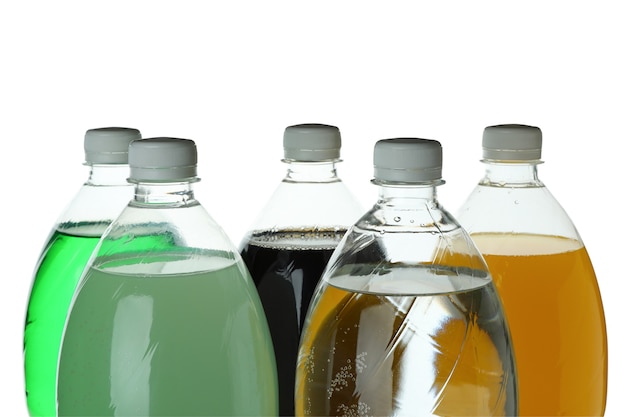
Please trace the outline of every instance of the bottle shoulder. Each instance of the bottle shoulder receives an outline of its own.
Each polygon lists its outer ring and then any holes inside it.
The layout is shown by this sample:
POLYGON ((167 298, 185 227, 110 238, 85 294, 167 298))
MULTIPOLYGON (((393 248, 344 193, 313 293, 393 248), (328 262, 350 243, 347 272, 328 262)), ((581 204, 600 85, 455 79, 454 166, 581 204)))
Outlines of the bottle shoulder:
POLYGON ((320 182, 308 182, 284 180, 279 183, 268 200, 268 204, 279 200, 281 203, 296 204, 301 200, 311 202, 317 205, 340 204, 343 202, 356 200, 355 196, 342 180, 336 179, 337 180, 320 182), (294 196, 299 198, 294 200, 294 196))
POLYGON ((296 183, 283 181, 276 188, 258 212, 253 214, 254 220, 248 229, 258 231, 276 229, 346 229, 357 221, 364 211, 362 205, 351 191, 340 181, 325 183, 296 183))
POLYGON ((129 184, 119 185, 96 186, 85 184, 79 188, 79 189, 60 214, 57 220, 58 224, 82 222, 111 222, 119 215, 122 210, 133 199, 133 187, 129 184))
MULTIPOLYGON (((111 224, 105 233, 102 240, 107 242, 106 247, 109 255, 113 253, 128 253, 138 250, 144 250, 146 244, 148 249, 153 243, 159 247, 165 247, 188 252, 201 252, 206 250, 219 251, 230 253, 236 252, 235 246, 222 228, 198 201, 188 206, 150 208, 143 206, 128 205, 111 224), (140 249, 132 248, 136 243, 140 249)), ((104 254, 102 249, 99 256, 104 254)))
POLYGON ((459 208, 456 216, 460 223, 472 234, 480 232, 510 232, 560 236, 580 240, 577 230, 566 211, 546 186, 536 187, 507 187, 487 186, 478 184, 459 208))
POLYGON ((323 280, 333 285, 358 291, 367 291, 390 294, 431 294, 460 291, 491 284, 491 276, 484 259, 467 233, 458 225, 442 231, 423 229, 415 226, 411 229, 404 226, 399 228, 371 227, 360 228, 361 223, 357 223, 347 232, 330 259, 323 280))
POLYGON ((446 268, 450 267, 456 270, 468 270, 487 271, 486 265, 480 253, 467 232, 449 213, 441 208, 418 210, 405 210, 401 213, 395 211, 390 213, 376 204, 349 229, 336 250, 338 263, 363 264, 387 262, 399 265, 438 265, 446 268))

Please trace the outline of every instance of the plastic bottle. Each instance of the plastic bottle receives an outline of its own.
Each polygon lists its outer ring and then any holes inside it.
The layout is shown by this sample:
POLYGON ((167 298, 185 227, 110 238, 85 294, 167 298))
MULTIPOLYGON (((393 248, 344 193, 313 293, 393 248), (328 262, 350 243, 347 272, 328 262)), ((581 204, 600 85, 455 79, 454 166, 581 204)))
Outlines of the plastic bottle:
POLYGON ((600 416, 604 414, 607 388, 607 336, 602 302, 593 267, 581 238, 569 217, 538 176, 537 167, 541 163, 542 133, 538 127, 522 125, 487 126, 483 135, 483 162, 486 168, 485 175, 459 210, 458 219, 471 235, 486 260, 500 295, 509 321, 516 354, 519 380, 520 416, 600 416))
POLYGON ((442 150, 439 142, 425 139, 399 138, 378 141, 374 148, 374 182, 379 188, 379 200, 348 231, 331 258, 309 309, 300 347, 296 380, 296 414, 306 416, 367 415, 404 416, 494 416, 515 415, 517 411, 517 395, 514 358, 507 323, 485 262, 468 235, 437 200, 436 189, 441 184, 442 150))
POLYGON ((306 313, 314 290, 330 256, 349 226, 357 220, 362 212, 360 204, 338 176, 336 166, 340 159, 341 137, 338 127, 319 124, 302 124, 287 127, 284 132, 284 161, 287 165, 287 173, 244 238, 240 250, 255 282, 268 320, 276 357, 279 385, 279 415, 284 416, 294 416, 294 387, 298 345, 306 313))
POLYGON ((277 415, 277 390, 276 371, 270 335, 259 298, 249 274, 234 245, 194 196, 193 185, 198 181, 196 144, 191 140, 172 138, 151 138, 132 142, 129 147, 130 179, 135 185, 135 196, 103 236, 79 284, 64 333, 60 357, 58 383, 58 416, 215 416, 277 415))
POLYGON ((128 148, 130 141, 140 138, 140 132, 136 129, 111 127, 87 130, 84 139, 85 165, 89 167, 89 176, 70 203, 61 214, 47 239, 36 266, 28 303, 24 333, 24 357, 25 387, 28 411, 31 416, 56 416, 56 376, 59 350, 63 328, 74 290, 84 268, 97 242, 106 228, 119 214, 132 197, 133 188, 127 181, 129 172, 128 161, 128 148))

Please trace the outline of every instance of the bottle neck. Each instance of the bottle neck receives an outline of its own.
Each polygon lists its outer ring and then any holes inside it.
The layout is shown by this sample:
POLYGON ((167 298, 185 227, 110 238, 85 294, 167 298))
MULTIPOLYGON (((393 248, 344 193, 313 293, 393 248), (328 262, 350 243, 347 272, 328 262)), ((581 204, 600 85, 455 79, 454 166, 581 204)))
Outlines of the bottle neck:
POLYGON ((394 226, 406 226, 412 228, 422 226, 429 226, 443 221, 446 216, 438 202, 437 197, 437 185, 440 183, 434 183, 415 185, 397 185, 376 183, 379 187, 379 199, 375 207, 380 214, 379 216, 381 223, 394 226))
POLYGON ((398 185, 384 184, 376 183, 379 187, 379 204, 388 205, 405 205, 424 204, 425 202, 437 200, 437 191, 436 184, 414 185, 398 185))
POLYGON ((505 187, 543 187, 543 183, 539 180, 538 176, 537 165, 541 162, 514 162, 516 163, 505 162, 483 161, 486 167, 485 174, 479 185, 505 187))
POLYGON ((199 204, 195 199, 193 188, 193 183, 188 181, 183 182, 169 183, 153 183, 139 182, 135 183, 135 193, 134 198, 130 205, 137 207, 153 207, 157 206, 161 207, 185 207, 199 204))
POLYGON ((283 181, 286 182, 324 183, 330 183, 340 181, 337 175, 336 164, 339 160, 316 162, 303 162, 299 161, 283 160, 288 165, 286 176, 283 181))
POLYGON ((125 186, 129 185, 128 181, 129 171, 129 166, 125 164, 92 164, 94 165, 87 164, 89 167, 89 176, 86 185, 95 186, 125 186))

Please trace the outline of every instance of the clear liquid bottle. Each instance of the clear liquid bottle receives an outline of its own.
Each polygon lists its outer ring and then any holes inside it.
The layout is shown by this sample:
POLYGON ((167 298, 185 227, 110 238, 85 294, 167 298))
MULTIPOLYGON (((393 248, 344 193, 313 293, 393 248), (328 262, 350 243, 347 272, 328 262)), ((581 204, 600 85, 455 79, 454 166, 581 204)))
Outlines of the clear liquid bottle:
POLYGON ((354 415, 415 416, 493 416, 516 415, 517 403, 515 364, 507 323, 485 262, 467 233, 437 200, 436 188, 443 183, 441 175, 442 150, 439 142, 425 139, 398 138, 378 141, 374 149, 374 182, 379 188, 379 200, 348 231, 331 258, 309 309, 300 347, 296 380, 296 415, 301 416, 350 416, 354 415))
POLYGON ((318 124, 303 124, 286 127, 283 138, 284 152, 284 161, 287 165, 286 174, 241 243, 240 250, 258 290, 268 320, 276 357, 279 385, 279 416, 294 416, 294 388, 298 346, 305 317, 313 292, 332 253, 349 226, 359 218, 362 212, 360 204, 337 174, 336 165, 340 160, 341 137, 339 129, 334 126, 318 124))
POLYGON ((151 138, 131 142, 129 147, 130 181, 134 183, 135 196, 102 237, 80 281, 65 328, 60 356, 57 394, 59 416, 261 416, 277 414, 277 386, 274 354, 265 316, 253 282, 235 246, 195 197, 193 188, 197 180, 197 151, 194 141, 174 138, 151 138))
POLYGON ((486 168, 485 174, 458 212, 457 218, 470 234, 486 260, 508 317, 516 354, 519 382, 520 416, 600 416, 604 414, 607 388, 607 337, 602 301, 592 264, 580 236, 567 214, 538 176, 538 166, 541 162, 542 132, 538 127, 522 125, 499 125, 486 127, 483 134, 483 162, 486 168))
POLYGON ((99 239, 108 225, 115 219, 132 198, 133 188, 127 181, 129 172, 128 161, 128 147, 130 142, 141 137, 137 129, 112 127, 87 130, 84 138, 85 164, 89 169, 88 177, 75 196, 58 218, 43 248, 36 266, 27 306, 24 334, 24 365, 27 408, 31 416, 56 416, 56 379, 58 356, 64 324, 77 283, 88 260, 99 239))

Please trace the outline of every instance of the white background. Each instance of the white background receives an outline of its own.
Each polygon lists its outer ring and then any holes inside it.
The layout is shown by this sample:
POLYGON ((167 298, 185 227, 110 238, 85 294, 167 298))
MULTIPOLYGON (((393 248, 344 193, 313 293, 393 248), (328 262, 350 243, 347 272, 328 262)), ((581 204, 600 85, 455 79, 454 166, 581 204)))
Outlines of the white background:
POLYGON ((623 244, 624 127, 626 100, 625 15, 617 1, 492 1, 443 2, 295 1, 116 1, 96 2, 3 2, 0 6, 0 168, 3 179, 1 261, 5 265, 0 294, 1 343, 0 392, 2 416, 25 416, 22 364, 22 334, 25 308, 36 258, 52 224, 86 177, 82 145, 84 131, 94 127, 123 126, 140 128, 144 136, 173 136, 194 139, 200 149, 198 198, 236 243, 284 174, 281 136, 286 125, 309 122, 333 124, 342 129, 343 147, 339 174, 367 208, 376 200, 376 189, 370 184, 372 152, 376 139, 409 135, 440 140, 444 149, 444 184, 439 193, 441 203, 453 213, 482 175, 480 140, 485 125, 515 122, 540 126, 545 138, 540 176, 569 213, 590 252, 602 291, 609 333, 609 392, 606 416, 624 416, 622 372, 625 372, 621 290, 625 272, 613 271, 623 244))

